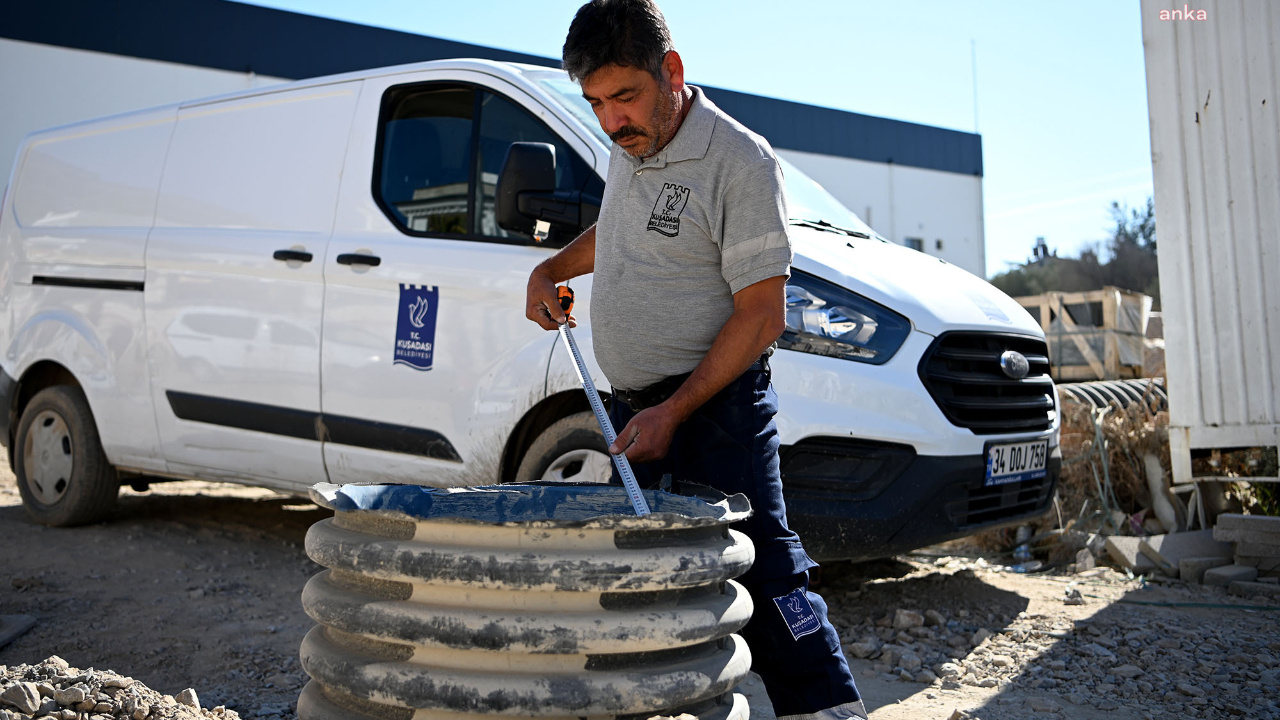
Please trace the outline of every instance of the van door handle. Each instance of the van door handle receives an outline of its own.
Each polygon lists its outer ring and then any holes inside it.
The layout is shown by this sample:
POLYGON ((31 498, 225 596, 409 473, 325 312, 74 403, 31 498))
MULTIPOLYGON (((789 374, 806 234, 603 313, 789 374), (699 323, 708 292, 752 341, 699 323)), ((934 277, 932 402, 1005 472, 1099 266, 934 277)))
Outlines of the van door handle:
POLYGON ((357 253, 344 253, 337 255, 336 260, 337 264, 350 265, 362 264, 374 267, 379 266, 381 262, 381 258, 373 255, 357 253))
POLYGON ((298 250, 287 249, 274 251, 273 258, 279 261, 293 261, 308 262, 312 261, 313 257, 312 253, 298 250))

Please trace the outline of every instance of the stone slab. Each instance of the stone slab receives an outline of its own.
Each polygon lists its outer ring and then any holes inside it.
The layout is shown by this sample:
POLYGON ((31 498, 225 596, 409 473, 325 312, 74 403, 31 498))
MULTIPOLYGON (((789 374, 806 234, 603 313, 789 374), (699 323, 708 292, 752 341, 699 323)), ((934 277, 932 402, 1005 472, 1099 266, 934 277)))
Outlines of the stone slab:
POLYGON ((1280 533, 1280 516, 1232 514, 1223 514, 1218 516, 1214 526, 1229 529, 1249 530, 1280 533))
POLYGON ((1144 539, 1139 542, 1139 552, 1151 561, 1164 573, 1168 576, 1174 578, 1178 578, 1180 573, 1179 564, 1174 564, 1166 558, 1147 541, 1144 539))
POLYGON ((1243 542, 1268 545, 1280 547, 1280 532, 1272 532, 1257 530, 1224 528, 1216 525, 1213 531, 1213 538, 1220 541, 1233 542, 1243 542))
POLYGON ((0 615, 0 648, 2 648, 31 629, 37 621, 33 616, 25 615, 0 615))
POLYGON ((1280 599, 1280 585, 1270 583, 1266 583, 1243 581, 1233 581, 1228 588, 1228 593, 1233 595, 1246 596, 1258 596, 1276 598, 1280 599))
POLYGON ((1240 581, 1251 582, 1257 579, 1258 573, 1257 568, 1250 566, 1232 564, 1210 569, 1204 572, 1203 583, 1209 586, 1217 586, 1228 587, 1234 582, 1240 581))
POLYGON ((1210 569, 1231 564, 1231 559, 1220 557, 1212 557, 1208 558, 1183 558, 1179 564, 1180 578, 1187 582, 1199 584, 1203 582, 1204 573, 1210 569))
POLYGON ((1140 573, 1153 571, 1157 565, 1140 552, 1140 545, 1144 540, 1157 552, 1175 566, 1184 558, 1224 557, 1229 558, 1234 554, 1230 543, 1216 541, 1213 537, 1213 529, 1151 536, 1145 538, 1121 536, 1113 536, 1106 539, 1106 549, 1113 562, 1122 567, 1140 573))

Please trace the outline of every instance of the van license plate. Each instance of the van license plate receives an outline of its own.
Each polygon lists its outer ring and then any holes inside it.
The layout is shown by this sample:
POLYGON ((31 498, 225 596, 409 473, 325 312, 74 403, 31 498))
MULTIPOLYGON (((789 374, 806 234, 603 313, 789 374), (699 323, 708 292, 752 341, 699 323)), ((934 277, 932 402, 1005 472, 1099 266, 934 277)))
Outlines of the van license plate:
POLYGON ((985 487, 1035 479, 1045 477, 1046 473, 1048 438, 1023 442, 987 445, 986 462, 985 487))

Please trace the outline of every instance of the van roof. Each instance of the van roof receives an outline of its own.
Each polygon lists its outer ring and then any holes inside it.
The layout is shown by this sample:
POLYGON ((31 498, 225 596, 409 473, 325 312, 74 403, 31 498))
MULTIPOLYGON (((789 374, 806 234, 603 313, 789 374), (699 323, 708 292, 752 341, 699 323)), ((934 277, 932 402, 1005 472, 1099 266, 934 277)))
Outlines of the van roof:
POLYGON ((194 107, 244 98, 264 96, 293 90, 436 69, 450 69, 474 71, 514 80, 528 72, 564 74, 561 70, 539 65, 498 61, 476 58, 453 59, 426 61, 351 72, 268 85, 250 89, 197 98, 73 122, 32 132, 24 140, 24 144, 44 136, 65 134, 70 129, 103 123, 126 121, 132 118, 169 112, 176 113, 180 108, 194 107))

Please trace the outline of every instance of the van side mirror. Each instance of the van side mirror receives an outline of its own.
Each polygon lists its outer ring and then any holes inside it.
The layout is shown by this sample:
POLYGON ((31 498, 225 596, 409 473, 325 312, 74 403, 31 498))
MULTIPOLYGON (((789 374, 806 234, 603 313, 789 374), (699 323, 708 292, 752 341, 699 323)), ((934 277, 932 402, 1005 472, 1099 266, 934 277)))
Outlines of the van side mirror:
POLYGON ((500 172, 495 193, 495 211, 497 223, 502 229, 527 235, 533 235, 535 222, 541 220, 568 230, 570 235, 576 235, 580 219, 580 193, 571 191, 557 192, 555 175, 556 155, 554 146, 548 143, 515 142, 509 147, 500 172))

